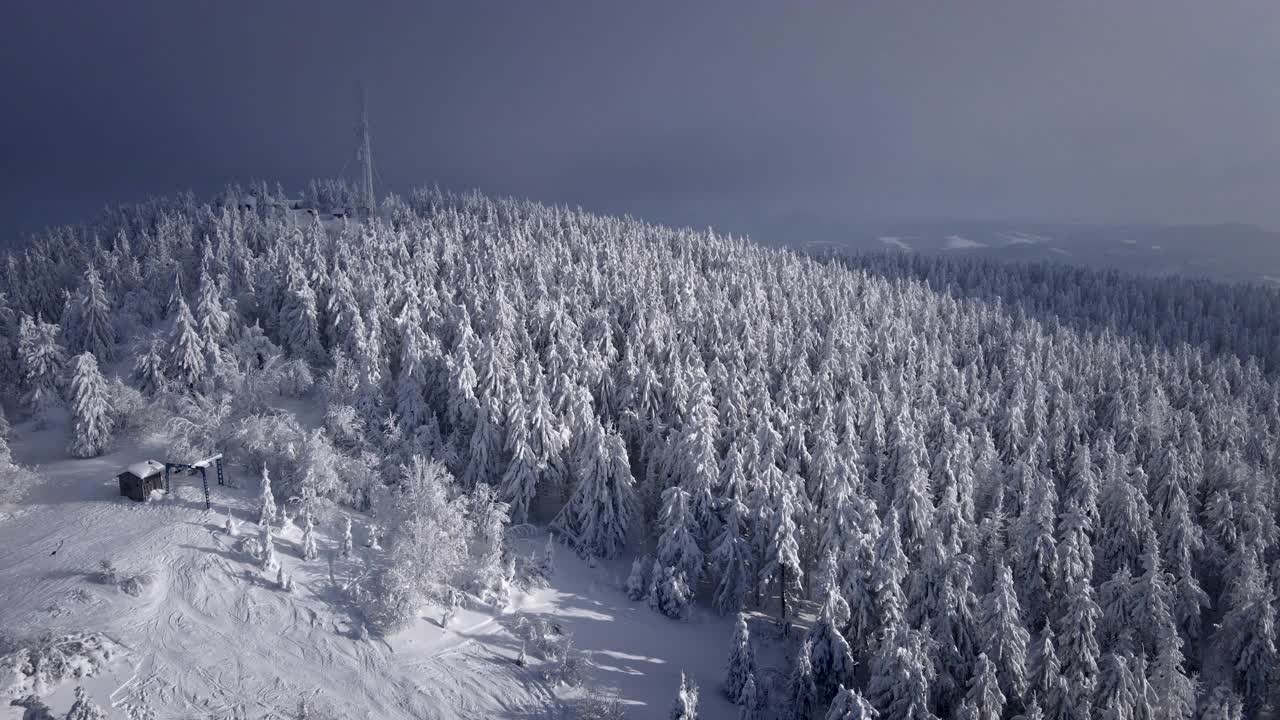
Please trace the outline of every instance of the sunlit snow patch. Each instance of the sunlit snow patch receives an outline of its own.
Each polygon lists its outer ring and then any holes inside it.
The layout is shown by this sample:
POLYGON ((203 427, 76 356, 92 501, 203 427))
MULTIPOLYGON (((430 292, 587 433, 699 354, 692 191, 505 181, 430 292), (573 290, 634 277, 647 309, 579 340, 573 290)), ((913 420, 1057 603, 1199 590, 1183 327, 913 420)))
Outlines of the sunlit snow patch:
POLYGON ((987 247, 985 243, 972 240, 959 235, 949 235, 945 237, 944 248, 948 250, 963 250, 987 247))
POLYGON ((1006 233, 1002 234, 1008 245, 1027 245, 1043 243, 1052 239, 1044 236, 1026 232, 1016 232, 1014 233, 1006 233))

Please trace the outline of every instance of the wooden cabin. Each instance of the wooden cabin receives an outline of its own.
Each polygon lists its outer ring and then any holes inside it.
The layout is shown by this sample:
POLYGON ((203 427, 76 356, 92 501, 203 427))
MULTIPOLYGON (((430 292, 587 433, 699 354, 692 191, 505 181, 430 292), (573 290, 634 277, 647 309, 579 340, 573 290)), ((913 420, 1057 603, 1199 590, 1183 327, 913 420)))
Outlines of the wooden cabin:
POLYGON ((147 460, 131 465, 117 476, 121 495, 139 502, 146 501, 152 490, 164 490, 164 465, 154 460, 147 460))

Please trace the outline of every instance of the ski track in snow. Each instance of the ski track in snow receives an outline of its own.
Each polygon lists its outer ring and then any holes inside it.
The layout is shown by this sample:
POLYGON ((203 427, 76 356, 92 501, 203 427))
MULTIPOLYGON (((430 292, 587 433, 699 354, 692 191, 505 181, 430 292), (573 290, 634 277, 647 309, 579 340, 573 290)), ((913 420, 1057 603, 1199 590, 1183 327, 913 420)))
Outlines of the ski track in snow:
MULTIPOLYGON (((97 677, 61 683, 45 699, 56 712, 65 712, 77 681, 116 716, 123 716, 123 706, 144 697, 160 718, 291 717, 301 699, 314 697, 312 707, 345 718, 558 718, 580 691, 549 687, 538 659, 523 669, 514 664, 521 642, 510 632, 520 615, 555 622, 574 637, 574 646, 587 660, 587 675, 596 684, 615 689, 636 717, 664 716, 683 671, 702 687, 702 717, 733 718, 737 712, 718 692, 730 628, 729 622, 700 607, 686 624, 671 621, 626 598, 617 585, 624 569, 620 562, 592 567, 559 547, 552 587, 516 596, 506 613, 461 610, 447 629, 439 628, 439 609, 424 607, 413 627, 385 639, 359 641, 324 558, 305 564, 300 558, 300 533, 292 526, 276 537, 277 554, 296 582, 292 595, 275 588, 275 573, 262 573, 222 528, 228 506, 242 523, 240 537, 256 534, 256 494, 250 490, 212 487, 214 510, 206 512, 198 479, 174 478, 174 493, 163 500, 142 505, 119 497, 113 476, 119 468, 149 453, 132 446, 93 460, 45 459, 27 449, 26 458, 47 480, 20 507, 0 508, 0 627, 23 633, 88 631, 104 633, 128 650, 97 677), (152 580, 136 598, 95 580, 99 561, 109 556, 122 576, 145 572, 152 580), (55 557, 49 551, 65 540, 55 557)), ((539 552, 546 536, 517 541, 518 552, 539 552)), ((339 583, 356 566, 334 558, 339 583)), ((0 703, 0 720, 22 716, 6 702, 0 703)))

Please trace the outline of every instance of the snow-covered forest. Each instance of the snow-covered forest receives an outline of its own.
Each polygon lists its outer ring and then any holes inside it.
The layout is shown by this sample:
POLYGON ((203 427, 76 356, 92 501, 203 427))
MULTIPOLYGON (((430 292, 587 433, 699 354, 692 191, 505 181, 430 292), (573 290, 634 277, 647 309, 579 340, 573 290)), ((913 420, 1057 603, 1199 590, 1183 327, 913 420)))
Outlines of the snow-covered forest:
MULTIPOLYGON (((367 514, 384 534, 386 563, 354 592, 373 633, 394 633, 422 603, 448 604, 456 590, 500 597, 514 573, 503 535, 510 524, 545 525, 582 556, 630 560, 627 595, 677 623, 695 606, 776 616, 793 671, 772 706, 789 719, 1050 718, 1259 718, 1277 703, 1276 593, 1280 590, 1280 291, 1060 268, 879 255, 830 262, 706 231, 681 230, 559 207, 426 190, 386 200, 375 220, 331 219, 293 210, 280 190, 228 191, 253 202, 203 203, 189 195, 116 209, 92 225, 54 229, 7 253, 0 268, 0 380, 11 419, 67 427, 67 454, 97 456, 121 435, 160 427, 179 457, 220 453, 263 480, 263 527, 282 498, 300 498, 301 513, 324 501, 367 514), (318 408, 322 429, 306 430, 274 397, 318 408)), ((766 717, 752 647, 763 641, 740 623, 725 657, 723 688, 747 718, 766 717)), ((0 443, 0 494, 17 495, 33 480, 0 443)), ((673 686, 674 717, 695 717, 699 689, 673 686)), ((332 184, 314 184, 309 198, 341 194, 332 184)))

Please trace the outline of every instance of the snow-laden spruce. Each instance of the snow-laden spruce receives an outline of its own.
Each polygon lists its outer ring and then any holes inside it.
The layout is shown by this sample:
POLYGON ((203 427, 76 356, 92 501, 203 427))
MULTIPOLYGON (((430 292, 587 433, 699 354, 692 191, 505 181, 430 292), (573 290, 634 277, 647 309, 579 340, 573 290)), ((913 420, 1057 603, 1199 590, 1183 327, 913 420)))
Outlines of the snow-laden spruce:
POLYGON ((94 457, 102 453, 110 441, 114 425, 106 381, 99 369, 97 360, 91 352, 86 351, 75 357, 71 364, 71 378, 68 391, 73 420, 73 439, 68 448, 69 455, 83 458, 94 457))
POLYGON ((754 676, 756 669, 755 653, 744 614, 739 614, 736 621, 735 628, 730 644, 726 679, 724 687, 724 691, 727 697, 735 701, 740 697, 748 679, 754 676))

